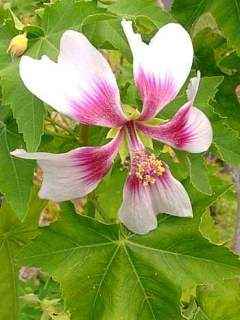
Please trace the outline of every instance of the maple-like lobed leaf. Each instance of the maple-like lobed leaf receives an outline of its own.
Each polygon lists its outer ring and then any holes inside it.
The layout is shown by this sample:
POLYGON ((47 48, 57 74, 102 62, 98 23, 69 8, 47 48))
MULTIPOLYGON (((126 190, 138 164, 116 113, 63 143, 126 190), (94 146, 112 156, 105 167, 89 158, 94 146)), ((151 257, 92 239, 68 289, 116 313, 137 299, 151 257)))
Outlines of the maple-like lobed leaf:
MULTIPOLYGON (((65 203, 62 207, 62 211, 60 220, 44 231, 34 242, 23 249, 18 258, 18 263, 41 267, 45 271, 50 272, 56 280, 60 282, 67 307, 70 311, 73 319, 132 319, 157 319, 161 317, 165 319, 181 319, 180 304, 182 288, 203 283, 220 283, 225 276, 232 277, 240 275, 240 263, 237 257, 226 248, 212 244, 202 237, 198 229, 198 219, 182 219, 161 215, 158 222, 159 226, 155 231, 145 236, 138 236, 130 233, 120 225, 107 225, 87 216, 80 216, 75 214, 72 205, 65 203)), ((218 187, 212 196, 204 195, 202 199, 193 193, 195 210, 200 214, 222 194, 228 189, 228 185, 221 186, 218 182, 218 187)), ((217 180, 211 183, 217 184, 217 180)))

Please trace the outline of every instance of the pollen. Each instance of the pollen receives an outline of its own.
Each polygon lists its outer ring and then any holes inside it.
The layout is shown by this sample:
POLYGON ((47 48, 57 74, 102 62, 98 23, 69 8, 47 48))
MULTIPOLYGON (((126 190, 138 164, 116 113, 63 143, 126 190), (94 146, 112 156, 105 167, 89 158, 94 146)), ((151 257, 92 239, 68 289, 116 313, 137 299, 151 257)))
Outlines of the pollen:
POLYGON ((157 177, 161 176, 165 171, 164 165, 163 165, 162 161, 157 158, 154 154, 148 153, 145 151, 138 151, 134 156, 132 160, 132 168, 130 174, 131 175, 135 175, 141 182, 144 186, 153 185, 156 181, 157 177))

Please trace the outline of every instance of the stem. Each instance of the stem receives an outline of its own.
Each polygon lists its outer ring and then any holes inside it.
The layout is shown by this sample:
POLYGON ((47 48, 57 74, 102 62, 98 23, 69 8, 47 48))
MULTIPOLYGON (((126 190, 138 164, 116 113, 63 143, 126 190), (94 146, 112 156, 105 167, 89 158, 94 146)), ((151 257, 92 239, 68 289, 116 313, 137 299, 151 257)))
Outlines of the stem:
POLYGON ((81 125, 81 141, 84 146, 87 146, 89 142, 89 126, 85 125, 81 125))
MULTIPOLYGON (((45 120, 49 123, 46 123, 46 126, 51 125, 55 130, 54 134, 53 135, 61 137, 59 136, 61 136, 65 138, 71 138, 81 143, 81 142, 77 136, 75 135, 74 131, 73 131, 67 127, 67 123, 65 121, 66 125, 66 126, 54 121, 55 120, 50 117, 49 117, 45 120), (67 133, 67 135, 61 133, 59 129, 65 130, 63 131, 67 133)), ((47 131, 48 133, 50 132, 48 131, 47 131)))
POLYGON ((45 132, 50 135, 54 137, 56 137, 63 138, 67 140, 71 140, 71 137, 68 135, 66 135, 58 133, 45 129, 45 132))
POLYGON ((237 207, 236 218, 235 229, 235 233, 233 241, 233 248, 235 252, 236 253, 240 255, 240 167, 231 166, 231 169, 232 177, 235 187, 237 198, 237 207))
POLYGON ((68 133, 69 135, 74 136, 74 135, 73 131, 72 131, 65 126, 60 124, 60 123, 55 122, 53 119, 49 118, 48 117, 47 121, 56 128, 56 127, 62 129, 68 133))
POLYGON ((51 278, 50 274, 46 281, 42 289, 41 291, 40 289, 40 298, 44 298, 45 297, 48 290, 51 279, 51 278))

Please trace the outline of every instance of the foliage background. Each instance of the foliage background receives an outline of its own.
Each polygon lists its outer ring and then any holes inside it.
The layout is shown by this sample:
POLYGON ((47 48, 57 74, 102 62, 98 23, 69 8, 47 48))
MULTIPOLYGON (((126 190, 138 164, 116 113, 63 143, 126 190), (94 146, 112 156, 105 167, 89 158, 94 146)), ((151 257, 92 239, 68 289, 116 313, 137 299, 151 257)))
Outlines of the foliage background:
MULTIPOLYGON (((240 319, 239 290, 240 263, 237 255, 232 252, 237 202, 231 178, 232 169, 237 170, 240 163, 240 110, 239 106, 240 86, 240 0, 175 0, 170 10, 162 9, 160 1, 148 0, 117 0, 85 1, 63 0, 55 1, 23 0, 1 1, 0 18, 0 81, 1 91, 0 122, 0 187, 2 203, 0 214, 0 319, 16 320, 45 319, 65 320, 69 319, 124 320, 147 319, 176 320, 180 319, 197 320, 236 320, 240 319), (208 153, 194 156, 181 152, 175 153, 179 163, 167 153, 163 153, 163 146, 159 143, 154 144, 154 149, 170 166, 175 175, 186 187, 190 195, 194 210, 194 220, 180 219, 160 214, 158 229, 146 236, 138 236, 131 234, 118 223, 116 215, 121 201, 123 184, 126 172, 119 161, 97 189, 86 199, 73 203, 56 204, 38 199, 37 195, 42 173, 35 169, 35 162, 11 158, 8 151, 18 148, 26 148, 29 152, 37 150, 60 153, 85 144, 97 145, 105 143, 106 131, 102 128, 89 128, 73 123, 68 119, 56 114, 51 108, 32 96, 24 87, 19 78, 18 69, 19 58, 10 56, 7 51, 10 40, 17 34, 26 32, 29 40, 27 54, 36 58, 46 54, 53 59, 57 58, 60 36, 67 29, 73 29, 83 32, 93 44, 105 54, 116 74, 123 102, 141 108, 141 103, 133 83, 132 75, 131 54, 120 26, 121 17, 132 19, 136 28, 147 42, 160 26, 172 21, 181 22, 190 33, 193 40, 195 54, 192 75, 199 69, 203 76, 196 105, 208 115, 214 128, 214 141, 208 153), (19 269, 23 266, 37 266, 42 271, 33 279, 26 282, 19 280, 19 269)), ((185 100, 185 87, 177 99, 166 108, 163 115, 167 120, 185 100)))

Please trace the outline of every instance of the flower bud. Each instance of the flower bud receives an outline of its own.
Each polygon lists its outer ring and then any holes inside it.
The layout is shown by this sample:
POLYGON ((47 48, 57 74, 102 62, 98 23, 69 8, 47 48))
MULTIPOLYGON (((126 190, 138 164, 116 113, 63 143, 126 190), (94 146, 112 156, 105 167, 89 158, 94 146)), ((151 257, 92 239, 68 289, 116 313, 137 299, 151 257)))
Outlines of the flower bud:
POLYGON ((18 57, 22 55, 27 49, 28 44, 28 40, 26 36, 26 33, 15 36, 12 40, 11 39, 7 52, 9 53, 13 56, 17 56, 18 57))
POLYGON ((24 303, 33 305, 37 305, 41 302, 40 301, 37 295, 36 295, 32 293, 28 294, 26 294, 22 296, 20 296, 20 297, 24 303))

